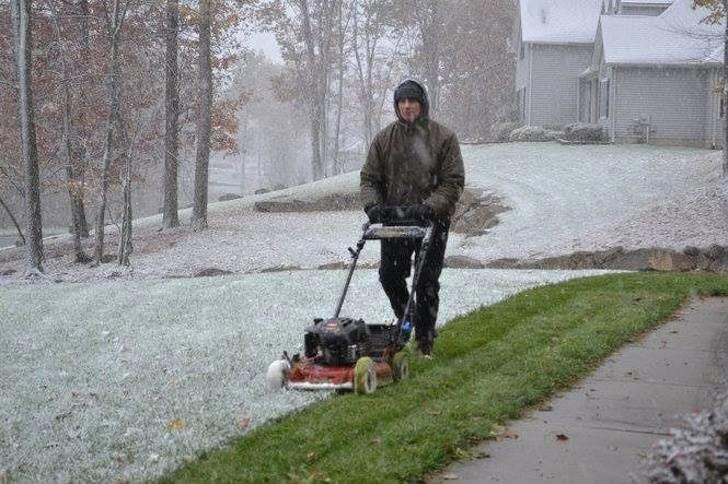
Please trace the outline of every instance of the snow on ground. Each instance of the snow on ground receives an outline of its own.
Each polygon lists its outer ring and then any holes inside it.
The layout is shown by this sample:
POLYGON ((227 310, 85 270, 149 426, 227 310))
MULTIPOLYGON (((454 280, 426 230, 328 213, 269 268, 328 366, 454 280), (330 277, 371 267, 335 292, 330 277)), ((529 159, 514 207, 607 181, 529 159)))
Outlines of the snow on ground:
POLYGON ((728 233, 720 207, 726 204, 726 190, 720 187, 717 178, 720 172, 720 152, 684 148, 661 148, 645 145, 615 145, 563 146, 553 143, 524 145, 515 151, 510 144, 465 149, 465 156, 470 158, 468 183, 493 188, 513 210, 500 215, 501 223, 485 236, 460 240, 454 252, 485 260, 502 257, 535 258, 566 254, 578 250, 593 250, 623 244, 633 248, 653 245, 681 249, 686 245, 706 246, 715 243, 728 244, 728 233), (675 211, 659 211, 660 206, 673 206, 675 211), (696 212, 707 213, 700 221, 695 219, 696 212), (690 203, 695 198, 708 206, 690 203), (672 230, 661 230, 664 225, 672 226, 672 230))
MULTIPOLYGON (((687 245, 705 247, 714 243, 728 246, 728 188, 719 180, 720 152, 699 149, 634 145, 563 146, 556 143, 510 143, 462 147, 466 165, 466 185, 496 194, 512 209, 499 215, 501 223, 480 237, 467 237, 451 233, 446 255, 462 255, 485 261, 501 258, 537 258, 567 254, 577 250, 596 250, 622 245, 628 249, 653 246, 682 249, 687 245)), ((284 196, 300 199, 359 190, 357 172, 298 187, 209 206, 210 231, 192 235, 186 227, 159 235, 160 215, 135 223, 135 236, 151 242, 135 242, 132 271, 127 273, 111 263, 94 270, 72 264, 70 256, 49 259, 45 265, 49 274, 62 281, 91 281, 119 275, 137 278, 189 275, 211 267, 237 272, 254 272, 279 267, 316 268, 323 264, 348 260, 346 249, 358 239, 365 217, 362 211, 311 213, 261 213, 253 211, 254 202, 284 196)), ((0 250, 0 269, 17 269, 15 277, 0 277, 0 285, 10 283, 22 276, 24 265, 22 249, 0 250), (3 256, 11 251, 17 260, 4 262, 3 256)), ((363 254, 363 261, 374 262, 379 255, 375 249, 363 254)), ((190 209, 182 212, 183 224, 189 217, 190 209)))
MULTIPOLYGON (((29 302, 27 287, 17 286, 0 290, 0 302, 4 315, 0 325, 0 454, 0 477, 5 472, 12 479, 46 482, 148 480, 170 470, 202 450, 209 449, 269 419, 326 395, 290 392, 268 393, 264 387, 265 367, 284 350, 300 350, 304 328, 316 316, 331 316, 344 280, 344 271, 296 271, 289 273, 260 274, 166 281, 118 281, 99 284, 55 284, 35 288, 43 294, 29 302)), ((447 270, 442 277, 441 322, 529 287, 599 272, 447 270)), ((356 272, 343 314, 380 322, 390 317, 374 269, 356 272)))
MULTIPOLYGON (((357 172, 300 187, 209 206, 210 230, 192 235, 186 227, 159 234, 160 216, 135 222, 135 251, 130 272, 111 263, 92 269, 71 264, 69 257, 50 257, 45 264, 51 280, 87 283, 29 284, 22 280, 23 256, 19 248, 0 251, 0 270, 17 269, 19 274, 0 277, 0 482, 5 478, 42 481, 150 479, 170 469, 198 451, 212 447, 272 417, 312 401, 316 396, 287 393, 270 396, 261 388, 266 365, 282 350, 300 346, 303 328, 313 317, 331 315, 344 279, 344 271, 299 270, 265 274, 256 273, 274 267, 312 268, 349 258, 345 249, 357 240, 364 217, 363 212, 293 213, 254 213, 253 202, 283 195, 301 199, 357 190, 357 172), (242 273, 230 276, 199 279, 160 279, 166 276, 184 276, 211 267, 242 273)), ((464 255, 487 261, 503 257, 533 258, 621 245, 633 247, 728 244, 727 191, 718 178, 721 153, 695 149, 642 146, 561 146, 552 142, 463 147, 467 184, 497 194, 511 210, 500 215, 501 223, 479 238, 451 234, 447 255, 464 255)), ((440 322, 532 286, 591 273, 477 270, 444 270, 440 322)), ((388 316, 387 304, 372 269, 357 271, 344 313, 378 322, 388 316)), ((365 262, 378 259, 377 246, 368 244, 361 257, 365 262)), ((50 253, 58 240, 46 244, 50 253)))

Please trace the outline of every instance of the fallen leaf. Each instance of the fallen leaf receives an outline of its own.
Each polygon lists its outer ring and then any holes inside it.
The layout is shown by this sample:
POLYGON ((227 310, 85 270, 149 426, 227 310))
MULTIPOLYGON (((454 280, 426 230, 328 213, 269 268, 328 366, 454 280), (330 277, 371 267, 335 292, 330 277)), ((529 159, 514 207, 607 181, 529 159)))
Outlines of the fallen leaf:
POLYGON ((569 440, 569 437, 565 434, 561 433, 563 434, 558 434, 556 435, 556 439, 559 441, 565 441, 569 440))
POLYGON ((167 426, 169 430, 175 431, 184 429, 187 425, 185 421, 181 419, 177 418, 175 418, 168 422, 167 426))
POLYGON ((426 412, 427 413, 430 415, 435 416, 441 415, 442 411, 440 410, 427 409, 426 412))
POLYGON ((244 430, 248 428, 250 424, 251 420, 251 418, 250 417, 246 417, 241 419, 238 421, 238 426, 242 429, 244 430))
POLYGON ((372 444, 377 445, 381 444, 381 437, 375 437, 369 442, 372 444))
POLYGON ((314 459, 316 457, 316 453, 312 451, 307 454, 307 459, 310 460, 314 459))
POLYGON ((444 474, 442 477, 443 480, 458 480, 459 478, 458 474, 450 473, 448 474, 444 474))
POLYGON ((519 438, 519 435, 513 432, 509 431, 506 431, 500 436, 504 439, 514 439, 514 440, 519 438))
POLYGON ((506 428, 502 426, 498 424, 494 425, 489 433, 489 438, 498 438, 498 437, 502 431, 503 432, 506 428))

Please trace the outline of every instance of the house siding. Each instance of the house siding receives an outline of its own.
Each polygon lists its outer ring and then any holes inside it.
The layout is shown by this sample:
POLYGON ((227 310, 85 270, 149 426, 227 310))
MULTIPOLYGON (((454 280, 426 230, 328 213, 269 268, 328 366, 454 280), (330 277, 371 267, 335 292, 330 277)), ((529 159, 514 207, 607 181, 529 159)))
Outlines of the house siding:
MULTIPOLYGON (((518 49, 516 52, 517 59, 516 68, 516 94, 521 89, 525 88, 526 92, 525 101, 526 104, 525 109, 525 117, 521 121, 528 123, 529 113, 530 108, 529 99, 530 88, 529 81, 529 72, 528 68, 530 59, 532 54, 529 44, 523 45, 524 53, 523 60, 519 56, 518 49)), ((521 46, 519 45, 517 49, 521 46)))
POLYGON ((532 57, 531 92, 528 96, 531 103, 529 107, 530 115, 529 124, 536 126, 563 126, 577 121, 577 93, 578 75, 584 71, 591 61, 593 45, 556 45, 534 44, 528 50, 532 57))
POLYGON ((650 135, 650 143, 667 145, 708 146, 706 139, 707 119, 705 98, 708 94, 708 73, 705 69, 683 68, 648 68, 620 66, 612 70, 613 97, 614 101, 610 115, 615 141, 627 143, 642 142, 642 137, 634 132, 635 119, 649 119, 652 129, 650 135))

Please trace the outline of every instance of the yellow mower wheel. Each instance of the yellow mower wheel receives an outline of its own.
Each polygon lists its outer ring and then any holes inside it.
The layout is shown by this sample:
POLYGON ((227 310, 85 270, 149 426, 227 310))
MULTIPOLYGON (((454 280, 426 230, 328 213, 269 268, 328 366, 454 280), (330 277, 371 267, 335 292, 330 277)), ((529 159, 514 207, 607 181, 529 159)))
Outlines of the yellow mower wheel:
POLYGON ((409 378, 409 356, 408 351, 404 350, 395 354, 392 360, 392 368, 393 372, 394 380, 397 381, 405 380, 409 378))
POLYGON ((373 393, 377 387, 377 377, 374 362, 371 357, 361 357, 356 364, 354 374, 354 392, 361 395, 373 393))

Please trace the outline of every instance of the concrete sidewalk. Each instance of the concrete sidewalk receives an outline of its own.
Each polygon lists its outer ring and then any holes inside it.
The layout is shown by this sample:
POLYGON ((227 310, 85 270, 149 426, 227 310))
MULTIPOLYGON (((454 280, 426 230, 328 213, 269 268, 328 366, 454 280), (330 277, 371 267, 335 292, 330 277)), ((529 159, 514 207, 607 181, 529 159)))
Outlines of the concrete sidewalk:
POLYGON ((680 313, 678 317, 614 354, 590 376, 569 392, 560 396, 518 421, 510 423, 497 441, 483 442, 477 449, 489 457, 455 464, 432 478, 431 482, 524 483, 542 482, 567 483, 624 483, 645 481, 642 460, 656 441, 668 435, 669 428, 680 425, 680 415, 713 407, 715 392, 726 388, 726 377, 728 373, 728 299, 692 300, 680 313))

